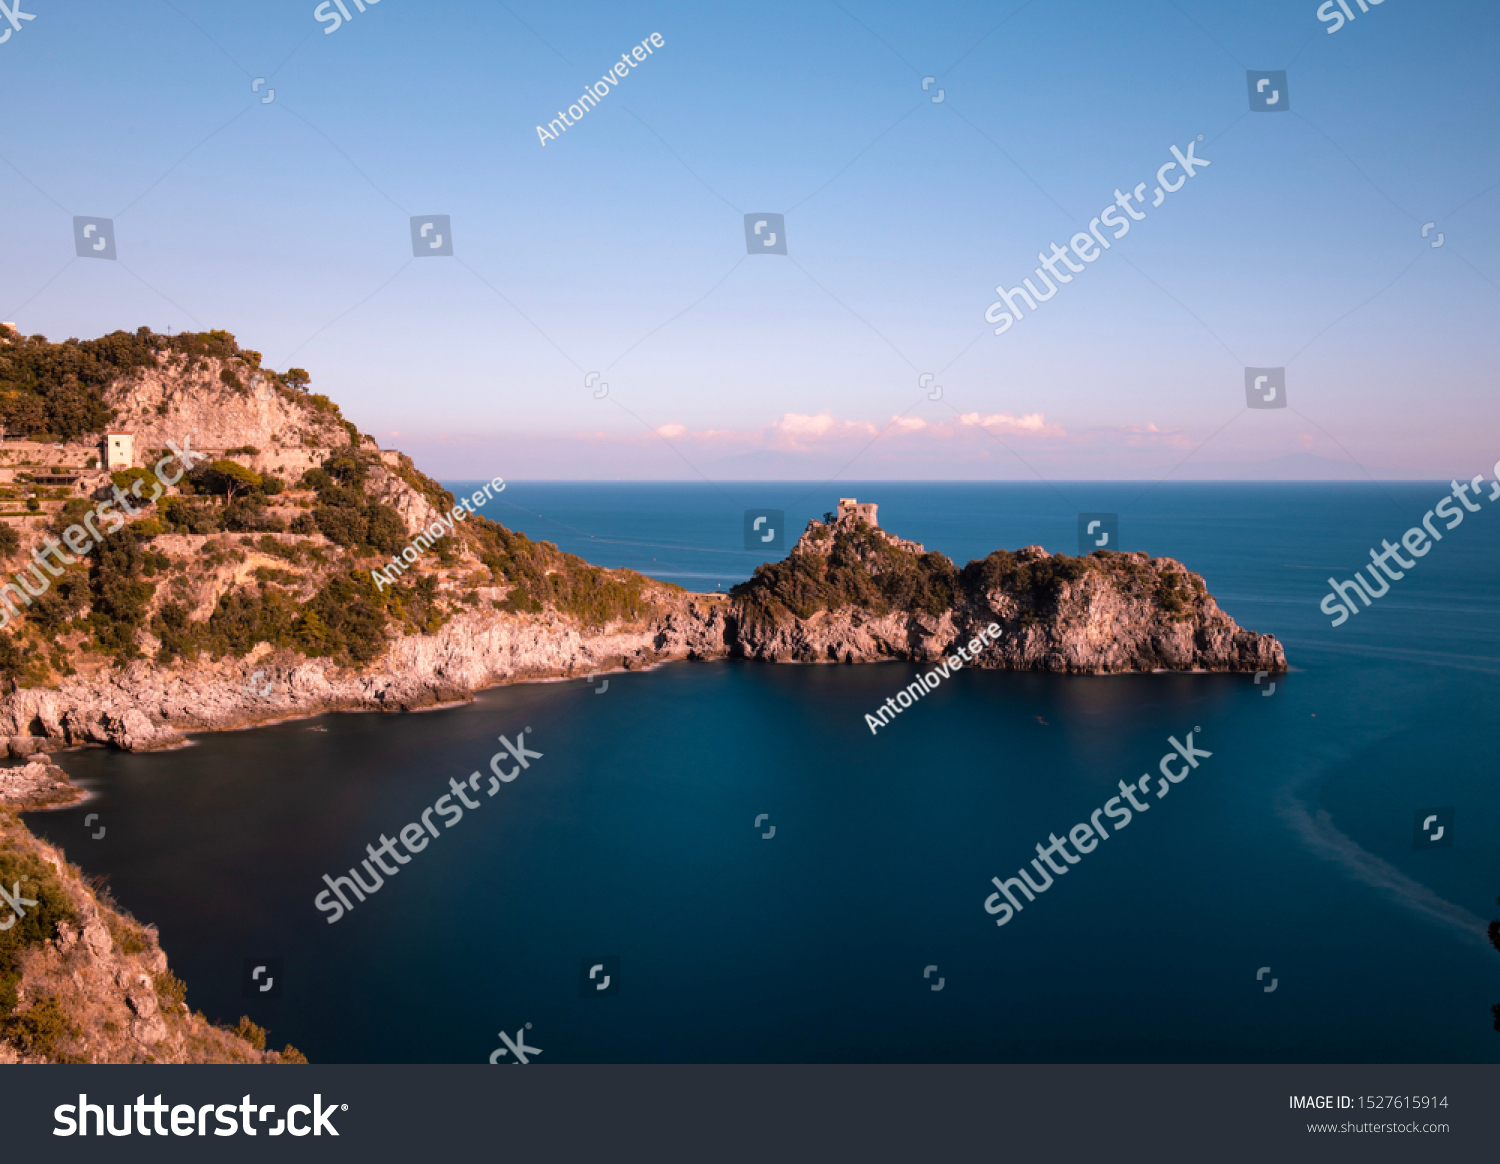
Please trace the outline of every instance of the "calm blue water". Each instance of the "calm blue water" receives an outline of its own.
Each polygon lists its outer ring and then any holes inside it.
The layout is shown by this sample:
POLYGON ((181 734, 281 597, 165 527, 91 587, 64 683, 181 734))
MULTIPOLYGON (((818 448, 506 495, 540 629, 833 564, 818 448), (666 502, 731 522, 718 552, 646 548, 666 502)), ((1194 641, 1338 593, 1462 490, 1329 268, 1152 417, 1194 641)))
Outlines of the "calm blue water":
POLYGON ((1330 572, 1346 578, 1383 536, 1394 540, 1441 497, 1441 485, 1140 485, 1127 484, 584 485, 512 483, 488 515, 607 566, 628 566, 699 590, 743 580, 758 559, 742 550, 741 511, 756 505, 784 508, 794 532, 845 494, 880 503, 882 525, 959 560, 1030 543, 1075 553, 1078 511, 1119 511, 1122 546, 1183 559, 1243 626, 1278 634, 1295 669, 1267 698, 1248 676, 1071 677, 961 672, 874 738, 862 717, 912 678, 913 668, 686 664, 612 678, 603 695, 581 681, 495 688, 464 707, 406 716, 347 714, 199 739, 196 747, 164 755, 72 752, 63 763, 99 793, 88 806, 27 818, 90 874, 107 873, 122 905, 154 924, 194 1006, 221 1020, 247 1013, 317 1061, 482 1062, 524 1023, 542 1061, 1500 1061, 1488 1007, 1500 1000, 1500 959, 1478 932, 1500 893, 1500 783, 1496 779, 1500 502, 1472 515, 1371 609, 1335 630, 1316 607, 1330 572), (1000 930, 982 908, 993 875, 1011 876, 1050 832, 1065 833, 1192 730, 1214 756, 1000 930), (340 873, 490 758, 498 734, 526 728, 542 759, 434 842, 353 914, 330 927, 312 904, 324 873, 340 873), (285 993, 273 1001, 241 997, 243 959, 282 958, 285 993), (1452 806, 1454 846, 1415 852, 1413 814, 1452 806), (580 963, 619 956, 619 996, 580 998, 580 963), (106 839, 87 840, 85 812, 101 813, 106 839))

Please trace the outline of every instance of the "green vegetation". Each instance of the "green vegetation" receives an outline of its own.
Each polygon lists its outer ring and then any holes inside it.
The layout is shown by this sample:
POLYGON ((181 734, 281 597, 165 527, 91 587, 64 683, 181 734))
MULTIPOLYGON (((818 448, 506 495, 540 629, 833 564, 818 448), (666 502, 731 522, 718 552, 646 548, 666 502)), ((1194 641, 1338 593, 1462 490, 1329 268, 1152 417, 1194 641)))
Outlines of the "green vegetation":
MULTIPOLYGON (((396 511, 383 503, 368 501, 365 491, 369 470, 377 461, 370 453, 352 447, 332 453, 321 468, 305 471, 300 483, 302 488, 315 490, 317 501, 309 521, 333 543, 358 552, 364 549, 383 555, 393 554, 405 546, 408 541, 404 522, 396 511)), ((306 527, 300 514, 293 524, 294 533, 300 524, 306 527)))
POLYGON ((143 327, 133 334, 121 330, 92 341, 72 339, 54 345, 41 337, 20 338, 0 348, 0 417, 9 430, 54 435, 65 440, 104 430, 113 418, 113 411, 103 403, 103 390, 116 379, 135 370, 155 366, 163 354, 176 353, 192 363, 209 355, 227 360, 239 353, 232 336, 224 332, 160 336, 143 327))
POLYGON ((123 954, 127 955, 144 953, 151 948, 151 943, 146 932, 131 919, 122 915, 112 897, 96 888, 96 896, 109 907, 101 913, 113 940, 123 954))
POLYGON ((611 621, 639 619, 648 613, 649 607, 643 596, 644 578, 630 571, 609 571, 591 565, 575 555, 562 552, 553 543, 537 542, 477 516, 467 522, 481 539, 481 560, 489 567, 494 578, 512 588, 498 608, 506 611, 537 613, 550 606, 591 626, 601 626, 611 621))
POLYGON ((1196 617, 1208 595, 1201 577, 1183 572, 1159 573, 1144 555, 1098 551, 1087 557, 1056 555, 1040 559, 1000 549, 959 569, 943 555, 931 552, 919 555, 895 546, 864 525, 851 529, 813 528, 810 540, 821 545, 834 538, 829 554, 804 553, 758 567, 751 579, 731 589, 749 623, 784 621, 789 615, 805 619, 820 611, 852 606, 878 617, 896 611, 937 616, 959 605, 983 604, 985 595, 997 590, 1019 604, 1021 625, 1028 626, 1055 610, 1066 589, 1092 575, 1100 575, 1126 596, 1154 604, 1176 623, 1196 617))
POLYGON ((90 569, 90 582, 92 590, 92 611, 89 618, 99 645, 122 661, 138 657, 141 652, 135 641, 135 631, 144 625, 147 606, 155 587, 142 580, 144 559, 138 539, 127 529, 104 536, 92 558, 90 569))
POLYGON ((0 630, 0 686, 7 690, 14 690, 18 687, 33 686, 45 681, 47 674, 47 665, 42 656, 42 650, 47 644, 47 634, 36 629, 29 632, 36 637, 27 642, 28 628, 22 626, 13 633, 0 630))
MULTIPOLYGON (((113 472, 109 475, 112 483, 128 494, 139 481, 143 490, 149 489, 155 479, 154 474, 149 470, 139 467, 131 467, 126 469, 113 472)), ((144 492, 138 496, 144 498, 150 496, 150 492, 144 492)))
POLYGON ((259 490, 263 483, 261 475, 226 457, 195 468, 189 476, 196 492, 222 497, 231 502, 238 494, 259 490))
POLYGON ((199 502, 185 497, 166 497, 158 504, 158 518, 164 531, 202 536, 220 532, 285 532, 286 526, 282 519, 266 512, 268 494, 280 493, 284 485, 277 477, 260 475, 231 460, 221 459, 194 470, 185 480, 194 495, 223 498, 223 505, 199 502))
POLYGON ((305 604, 267 580, 259 580, 255 590, 236 589, 223 594, 206 622, 193 622, 184 604, 166 601, 151 623, 151 632, 162 642, 157 661, 166 664, 178 658, 194 659, 202 651, 217 659, 229 655, 241 658, 260 643, 295 649, 311 657, 327 657, 344 664, 364 664, 381 655, 387 643, 388 607, 397 600, 396 617, 406 614, 395 589, 378 590, 368 571, 349 569, 331 576, 305 604))
MULTIPOLYGON (((240 348, 232 334, 221 330, 165 336, 142 327, 133 333, 121 330, 93 340, 52 343, 41 336, 19 337, 0 347, 0 421, 12 432, 25 432, 39 438, 70 440, 106 429, 115 415, 104 402, 104 390, 118 378, 174 360, 189 375, 209 360, 221 361, 220 380, 238 393, 249 393, 235 367, 260 368, 260 353, 240 348)), ((272 377, 284 388, 304 393, 310 380, 305 369, 290 369, 285 375, 272 377)), ((323 398, 322 410, 352 430, 327 398, 323 398)))
POLYGON ((206 535, 218 532, 222 529, 223 511, 215 507, 197 503, 182 497, 163 498, 158 507, 158 519, 168 533, 206 535))
POLYGON ((248 1016, 241 1016, 238 1025, 232 1029, 232 1033, 248 1043, 257 1050, 263 1051, 266 1046, 267 1030, 254 1023, 248 1016))
POLYGON ((55 580, 50 588, 33 600, 28 612, 28 622, 48 636, 62 632, 68 621, 90 603, 92 596, 88 574, 83 566, 76 565, 65 570, 61 577, 55 580))
POLYGON ((46 1029, 36 1029, 48 1019, 45 1013, 36 1016, 29 1031, 15 1032, 12 1016, 18 1001, 16 988, 21 976, 23 955, 29 950, 55 938, 58 924, 66 920, 76 925, 78 920, 65 890, 52 869, 34 855, 0 847, 0 883, 9 889, 18 882, 27 898, 37 900, 36 907, 26 907, 25 914, 10 929, 0 931, 0 1037, 16 1042, 18 1038, 46 1038, 46 1029))
POLYGON ((818 612, 851 604, 879 617, 896 609, 938 615, 958 602, 963 578, 950 560, 938 553, 918 555, 892 545, 877 532, 865 526, 837 532, 830 555, 800 554, 758 567, 752 579, 733 588, 730 595, 742 599, 742 609, 747 619, 781 621, 788 613, 805 619, 818 612))
POLYGON ((187 984, 175 975, 169 968, 153 977, 153 987, 167 1010, 185 1007, 187 984))
MULTIPOLYGON (((233 1027, 224 1026, 223 1029, 243 1040, 257 1051, 265 1051, 269 1031, 255 1023, 247 1016, 241 1016, 237 1025, 233 1027)), ((280 1053, 282 1064, 307 1064, 307 1058, 290 1043, 280 1053)))
POLYGON ((998 590, 1017 601, 1022 609, 1019 621, 1023 627, 1030 627, 1041 617, 1054 610, 1066 587, 1086 577, 1095 566, 1087 559, 1060 555, 1038 560, 1023 559, 1008 551, 1001 550, 966 565, 962 573, 966 595, 978 599, 990 591, 998 590))
MULTIPOLYGON (((368 663, 383 653, 393 634, 435 633, 455 608, 434 578, 415 573, 378 588, 368 569, 374 559, 398 554, 412 540, 401 513, 377 498, 370 485, 391 475, 443 513, 455 506, 454 496, 403 458, 381 458, 327 397, 309 394, 306 370, 290 369, 284 376, 269 373, 288 399, 293 391, 311 417, 342 425, 350 440, 297 483, 314 495, 289 528, 303 537, 321 532, 333 546, 265 537, 289 529, 267 500, 286 491, 287 483, 234 459, 261 456, 255 445, 240 445, 186 474, 173 496, 166 496, 49 583, 10 635, 0 632, 0 684, 46 682, 54 672, 72 673, 71 652, 96 651, 122 664, 141 655, 137 635, 148 630, 159 641, 159 661, 244 655, 261 642, 347 665, 368 663), (217 599, 207 619, 191 619, 200 581, 245 559, 245 551, 213 535, 236 534, 246 547, 303 569, 257 568, 217 599), (209 538, 192 562, 174 560, 152 548, 154 539, 170 534, 209 538)), ((224 331, 161 337, 143 329, 84 343, 51 344, 40 336, 0 346, 0 421, 72 436, 105 427, 112 418, 102 401, 110 383, 148 369, 163 368, 172 376, 220 372, 223 384, 242 392, 261 360, 224 331)), ((502 610, 534 613, 551 609, 591 626, 648 615, 647 580, 631 572, 604 570, 477 516, 433 544, 432 559, 451 566, 474 540, 492 580, 508 589, 502 610)), ((83 519, 92 503, 61 492, 46 509, 34 483, 16 485, 32 513, 44 512, 54 537, 83 519)), ((149 498, 157 482, 147 467, 111 473, 114 487, 149 498)), ((0 524, 0 556, 17 552, 24 534, 0 524)), ((463 601, 476 606, 478 574, 463 601)))
POLYGON ((22 1056, 29 1058, 44 1058, 53 1062, 70 1063, 85 1063, 87 1059, 67 1053, 62 1046, 63 1040, 74 1040, 82 1037, 82 1030, 68 1019, 59 999, 54 996, 47 996, 32 1003, 28 1009, 20 1013, 12 1013, 0 1019, 0 1038, 12 1044, 22 1056))

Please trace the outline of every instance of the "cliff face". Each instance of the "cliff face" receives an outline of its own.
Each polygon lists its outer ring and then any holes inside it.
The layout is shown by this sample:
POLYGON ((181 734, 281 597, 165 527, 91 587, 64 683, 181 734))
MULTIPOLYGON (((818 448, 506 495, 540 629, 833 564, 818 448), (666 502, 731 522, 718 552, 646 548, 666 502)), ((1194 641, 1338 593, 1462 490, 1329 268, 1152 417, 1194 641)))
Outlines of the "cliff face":
POLYGON ((1164 670, 1285 671, 1284 650, 1274 636, 1243 630, 1217 606, 1202 579, 1172 559, 1100 552, 1083 559, 1051 554, 1037 545, 1010 554, 1002 550, 959 570, 949 559, 845 516, 829 526, 813 521, 785 561, 760 569, 752 580, 734 590, 737 652, 763 660, 864 662, 882 659, 937 660, 993 622, 1001 627, 1000 638, 980 655, 977 667, 1079 673, 1164 670))
MULTIPOLYGON (((266 1033, 244 1019, 235 1031, 211 1025, 202 1014, 190 1014, 184 1002, 186 987, 169 969, 155 931, 122 913, 85 882, 57 849, 35 838, 5 806, 7 790, 0 784, 0 881, 8 891, 19 885, 22 916, 0 934, 0 1063, 294 1063, 306 1060, 291 1046, 278 1053, 264 1050, 266 1033)), ((8 920, 15 915, 10 903, 0 903, 0 913, 8 920)))
POLYGON ((1084 559, 1050 555, 1039 547, 993 554, 964 566, 866 523, 874 508, 849 507, 833 523, 811 522, 785 561, 764 565, 731 596, 695 595, 626 570, 603 570, 475 515, 430 538, 439 513, 454 511, 455 498, 396 451, 382 451, 326 398, 308 394, 305 372, 274 373, 225 332, 162 337, 143 330, 76 345, 0 336, 0 408, 18 416, 113 415, 109 428, 134 432, 137 468, 99 487, 80 479, 71 498, 43 489, 36 516, 7 515, 0 553, 5 575, 28 573, 45 591, 34 600, 15 586, 0 643, 0 750, 16 757, 90 743, 144 750, 180 744, 184 731, 234 727, 332 709, 408 709, 463 698, 490 684, 724 655, 799 662, 937 658, 993 621, 1002 633, 977 666, 1083 673, 1150 670, 1285 670, 1284 653, 1272 636, 1245 631, 1217 606, 1202 579, 1171 559, 1098 552, 1084 559), (40 555, 89 509, 135 480, 133 523, 44 575, 40 555), (162 490, 147 467, 173 441, 217 458, 162 490), (96 398, 58 369, 86 367, 96 398))
MULTIPOLYGON (((16 757, 94 743, 135 751, 177 746, 187 731, 219 730, 340 709, 409 710, 467 698, 485 686, 529 679, 581 677, 603 670, 640 668, 674 660, 738 656, 773 662, 858 662, 938 659, 994 622, 1002 632, 973 666, 1072 673, 1172 670, 1281 672, 1287 669, 1282 645, 1272 636, 1245 630, 1218 607, 1201 578, 1171 559, 1122 554, 1054 557, 1039 547, 997 552, 962 569, 920 546, 846 519, 829 528, 814 522, 785 561, 765 566, 731 597, 690 594, 643 579, 639 614, 595 623, 549 607, 537 613, 494 609, 507 587, 482 587, 491 609, 461 609, 429 633, 396 633, 378 657, 359 666, 260 643, 245 654, 94 667, 48 687, 21 687, 0 698, 0 750, 16 757)), ((235 580, 216 582, 193 609, 203 618, 235 580)), ((200 539, 156 539, 166 547, 200 539)), ((252 555, 240 568, 240 577, 259 560, 252 555)))
POLYGON ((155 365, 134 369, 105 388, 102 399, 115 413, 112 430, 134 433, 137 451, 162 449, 189 436, 193 448, 215 451, 250 446, 260 451, 245 458, 243 464, 294 475, 319 463, 329 450, 349 444, 351 434, 336 407, 319 407, 320 399, 283 387, 276 378, 260 370, 256 360, 223 354, 190 354, 165 352, 155 365))
POLYGON ((476 690, 512 680, 585 676, 602 670, 639 668, 677 659, 710 658, 729 653, 727 602, 719 596, 677 596, 662 600, 649 618, 592 630, 555 614, 461 614, 432 634, 399 637, 376 663, 360 668, 343 667, 325 659, 308 659, 292 652, 258 649, 243 657, 165 667, 142 661, 88 680, 65 680, 54 689, 20 689, 0 700, 0 749, 15 757, 94 743, 136 752, 180 745, 185 731, 222 730, 332 710, 409 710, 470 698, 476 690))
POLYGON ((625 570, 603 570, 478 516, 455 523, 394 574, 385 567, 456 500, 399 453, 381 450, 324 398, 299 392, 306 374, 267 372, 226 333, 161 338, 144 331, 100 340, 91 351, 0 334, 0 408, 37 426, 113 408, 112 431, 133 431, 139 467, 174 441, 224 460, 132 509, 133 523, 43 577, 40 553, 127 475, 82 471, 93 446, 86 441, 44 454, 38 441, 22 450, 28 469, 80 469, 72 490, 32 488, 31 514, 8 514, 0 554, 7 575, 26 569, 43 588, 0 631, 0 751, 30 762, 0 771, 0 883, 39 903, 0 936, 0 1062, 300 1062, 297 1051, 265 1052, 265 1033, 246 1020, 232 1032, 188 1012, 153 931, 121 913, 12 813, 71 802, 83 795, 37 753, 92 744, 140 751, 181 744, 184 732, 234 728, 337 709, 408 710, 466 698, 487 685, 734 655, 769 661, 838 662, 938 658, 995 622, 1002 633, 973 666, 1081 673, 1154 670, 1285 671, 1284 650, 1272 636, 1243 630, 1217 606, 1202 579, 1171 559, 1099 552, 1084 558, 1051 555, 1036 545, 957 566, 944 556, 874 528, 853 510, 829 525, 812 522, 785 561, 764 565, 730 596, 693 594, 625 570), (81 361, 99 395, 55 369, 81 361))

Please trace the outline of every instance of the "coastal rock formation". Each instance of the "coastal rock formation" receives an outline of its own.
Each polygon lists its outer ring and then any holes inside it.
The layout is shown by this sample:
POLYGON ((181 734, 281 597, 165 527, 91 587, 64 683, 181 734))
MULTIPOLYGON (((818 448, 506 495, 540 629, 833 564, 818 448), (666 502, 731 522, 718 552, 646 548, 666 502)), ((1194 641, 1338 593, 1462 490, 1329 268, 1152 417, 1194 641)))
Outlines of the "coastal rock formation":
POLYGON ((0 769, 0 808, 15 811, 67 805, 84 798, 85 792, 70 783, 65 771, 41 759, 35 759, 24 765, 0 769))
POLYGON ((638 669, 674 660, 722 657, 730 651, 727 603, 723 596, 666 596, 651 618, 592 629, 556 615, 460 614, 430 635, 401 636, 378 662, 365 668, 344 667, 326 659, 308 659, 290 651, 255 651, 246 657, 165 667, 142 660, 88 680, 64 680, 54 689, 23 688, 0 698, 0 749, 15 757, 93 744, 140 752, 182 745, 184 732, 228 729, 336 710, 412 710, 470 698, 475 691, 500 683, 532 679, 582 677, 601 671, 638 669))
POLYGON ((1284 671, 1283 649, 1272 636, 1242 630, 1215 603, 1202 578, 1170 559, 1100 551, 1084 558, 1051 555, 1039 546, 996 552, 964 567, 877 527, 875 505, 844 497, 826 522, 811 521, 786 559, 765 565, 730 595, 696 595, 627 570, 603 569, 478 515, 490 492, 460 499, 343 418, 334 402, 308 393, 306 372, 274 373, 226 332, 159 336, 146 330, 57 345, 0 331, 0 369, 18 389, 0 403, 20 415, 111 417, 110 428, 130 431, 142 462, 89 494, 95 501, 134 483, 134 522, 44 575, 41 554, 91 507, 83 497, 0 529, 0 556, 9 574, 27 570, 44 592, 0 594, 0 749, 17 758, 86 744, 140 751, 181 745, 184 732, 233 728, 338 709, 408 710, 466 698, 492 684, 731 656, 769 661, 852 662, 937 658, 993 621, 1003 633, 976 666, 1078 673, 1160 670, 1284 671), (148 468, 161 448, 188 437, 215 458, 162 488, 148 468), (57 370, 85 360, 97 399, 57 370), (440 537, 416 539, 442 513, 462 515, 440 537))
POLYGON ((729 595, 693 594, 628 570, 603 569, 482 517, 489 492, 459 498, 347 421, 298 368, 277 375, 226 332, 161 336, 146 330, 57 345, 0 328, 0 414, 20 432, 53 430, 66 444, 39 439, 17 447, 1 494, 29 493, 26 512, 4 514, 0 539, 0 751, 29 762, 0 771, 0 881, 40 903, 0 936, 0 1062, 302 1062, 297 1051, 265 1052, 265 1033, 246 1019, 232 1032, 189 1013, 152 930, 130 919, 20 823, 13 810, 71 803, 83 794, 38 754, 91 744, 136 752, 182 745, 185 732, 229 729, 342 709, 411 710, 469 698, 484 686, 728 657, 784 662, 931 661, 996 622, 1002 633, 973 666, 1075 673, 1164 670, 1285 671, 1284 650, 1272 636, 1243 630, 1218 607, 1202 579, 1171 559, 1100 551, 1083 558, 1051 555, 1039 546, 996 552, 964 566, 877 528, 875 505, 844 498, 828 522, 811 522, 786 560, 765 565, 729 595), (108 474, 97 466, 95 435, 102 424, 131 434, 141 462, 108 474), (208 456, 166 481, 151 469, 172 441, 208 456), (115 503, 130 516, 102 535, 87 523, 115 503), (442 512, 453 520, 442 536, 418 538, 442 512), (8 580, 24 570, 33 580, 22 589, 8 580))
MULTIPOLYGON (((9 812, 0 810, 0 883, 20 886, 25 916, 0 933, 0 1063, 301 1063, 307 1060, 290 1045, 281 1052, 265 1051, 266 1032, 244 1018, 235 1030, 212 1026, 203 1015, 187 1011, 184 983, 171 972, 153 928, 140 925, 89 885, 56 848, 37 839, 9 812)), ((5 921, 14 916, 9 903, 0 903, 5 921)))
MULTIPOLYGON (((0 749, 16 757, 90 744, 140 751, 179 746, 186 732, 229 729, 334 710, 412 710, 465 699, 489 685, 733 656, 773 662, 858 662, 938 659, 994 622, 1002 631, 974 667, 1078 673, 1166 670, 1285 671, 1284 650, 1274 636, 1244 630, 1219 608, 1200 577, 1172 559, 1100 552, 1085 558, 1049 555, 1042 547, 997 552, 960 570, 943 555, 846 518, 829 526, 813 521, 786 560, 765 566, 731 596, 695 595, 641 578, 637 616, 593 622, 559 611, 465 610, 428 632, 396 635, 376 658, 357 666, 262 643, 243 656, 160 663, 144 659, 0 696, 0 749)), ((504 588, 484 588, 483 596, 508 595, 504 588)))
POLYGON ((1050 554, 1040 546, 994 553, 959 570, 950 560, 845 514, 830 524, 812 521, 786 560, 759 568, 753 579, 732 591, 737 622, 736 652, 761 660, 865 662, 883 659, 934 660, 995 622, 1001 635, 973 664, 985 668, 1079 673, 1168 670, 1285 671, 1284 649, 1274 636, 1244 630, 1219 608, 1201 578, 1173 559, 1099 551, 1084 558, 1050 554))

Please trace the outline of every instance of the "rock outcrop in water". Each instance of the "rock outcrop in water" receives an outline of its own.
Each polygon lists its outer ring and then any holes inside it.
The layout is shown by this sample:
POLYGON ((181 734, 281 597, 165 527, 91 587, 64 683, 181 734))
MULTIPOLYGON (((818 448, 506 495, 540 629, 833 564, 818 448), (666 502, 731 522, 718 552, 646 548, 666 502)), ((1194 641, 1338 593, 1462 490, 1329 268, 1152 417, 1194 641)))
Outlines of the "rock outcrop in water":
MULTIPOLYGON (((963 567, 874 526, 874 506, 841 502, 837 519, 810 524, 787 559, 763 566, 731 595, 696 595, 627 570, 606 570, 474 514, 486 497, 458 498, 344 419, 332 401, 305 393, 305 374, 273 373, 225 332, 164 336, 142 331, 58 345, 0 330, 0 407, 9 415, 107 416, 133 431, 143 465, 108 477, 80 476, 81 498, 33 487, 44 508, 35 516, 9 520, 20 544, 0 550, 5 573, 18 573, 85 511, 135 481, 138 518, 72 562, 47 586, 0 631, 0 749, 17 758, 84 744, 138 751, 178 745, 187 731, 225 729, 339 709, 406 710, 463 699, 487 685, 728 656, 770 661, 839 662, 936 658, 994 621, 1003 633, 978 666, 1077 673, 1160 670, 1284 671, 1285 655, 1273 636, 1243 630, 1218 608, 1201 578, 1171 559, 1101 552, 1082 558, 1050 555, 1040 547, 997 552, 963 567), (171 440, 207 454, 213 462, 162 490, 146 468, 171 440), (402 572, 387 569, 395 553, 417 547, 402 572), (447 527, 435 523, 442 513, 463 513, 447 527)), ((52 450, 54 477, 89 451, 84 435, 52 450)))
POLYGON ((812 521, 786 560, 760 567, 750 581, 733 589, 737 653, 770 661, 865 662, 883 659, 936 660, 993 623, 1001 627, 999 640, 979 656, 977 667, 1074 673, 1169 670, 1280 672, 1286 669, 1283 647, 1273 636, 1244 630, 1219 608, 1201 578, 1173 559, 1100 551, 1083 558, 1050 554, 1040 546, 996 552, 959 570, 947 557, 878 530, 852 514, 830 523, 812 521))
POLYGON ((64 439, 8 444, 0 491, 28 490, 35 515, 8 519, 0 549, 5 575, 29 569, 85 512, 135 486, 136 520, 43 575, 0 627, 0 751, 29 762, 0 772, 0 880, 41 903, 0 936, 0 1062, 300 1062, 297 1051, 265 1052, 265 1032, 245 1020, 232 1032, 188 1012, 153 931, 120 912, 53 849, 30 835, 13 811, 70 803, 82 794, 37 753, 97 744, 132 751, 178 746, 187 731, 230 729, 339 709, 410 710, 468 698, 485 686, 734 656, 782 663, 935 659, 993 622, 1002 634, 973 666, 1078 673, 1161 670, 1284 671, 1284 652, 1273 636, 1245 631, 1218 608, 1202 579, 1171 559, 1098 552, 1084 559, 1050 555, 1036 545, 964 565, 873 527, 874 508, 849 503, 832 523, 812 522, 786 560, 763 566, 730 596, 691 593, 626 570, 604 570, 477 515, 434 526, 460 499, 344 420, 331 400, 305 393, 306 374, 269 372, 225 332, 165 337, 142 330, 56 346, 0 328, 0 408, 7 425, 54 426, 64 439), (132 430, 144 462, 110 477, 98 464, 88 426, 106 422, 132 430), (145 472, 172 440, 209 454, 215 463, 162 491, 145 472), (418 534, 427 538, 403 571, 375 578, 418 534))
POLYGON ((577 677, 613 669, 637 669, 676 660, 742 657, 773 662, 859 662, 938 659, 994 622, 1002 628, 998 640, 972 665, 983 668, 1079 673, 1168 670, 1280 672, 1286 669, 1283 647, 1272 635, 1244 630, 1219 608, 1201 578, 1172 559, 1100 552, 1083 559, 1051 554, 1037 546, 995 553, 960 569, 945 557, 848 520, 829 526, 813 522, 786 560, 762 567, 730 596, 691 595, 643 579, 640 616, 593 627, 559 613, 465 612, 428 634, 397 637, 382 656, 359 668, 262 646, 243 656, 166 666, 143 660, 85 679, 64 679, 56 687, 20 689, 0 699, 0 735, 12 756, 96 743, 136 751, 179 745, 185 731, 226 729, 334 710, 409 710, 469 698, 477 690, 504 682, 577 677))

